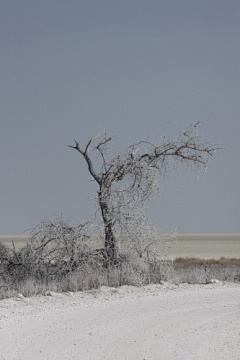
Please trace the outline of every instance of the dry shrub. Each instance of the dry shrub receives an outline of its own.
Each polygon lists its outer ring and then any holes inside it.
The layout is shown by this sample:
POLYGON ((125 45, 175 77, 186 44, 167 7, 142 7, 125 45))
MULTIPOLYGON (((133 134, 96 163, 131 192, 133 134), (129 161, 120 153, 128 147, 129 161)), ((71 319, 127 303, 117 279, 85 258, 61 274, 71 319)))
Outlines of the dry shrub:
POLYGON ((41 282, 47 283, 55 280, 59 280, 75 271, 79 270, 87 265, 92 268, 99 265, 100 260, 105 255, 97 250, 92 250, 87 244, 89 237, 89 223, 81 223, 76 226, 72 226, 66 221, 59 219, 55 220, 42 221, 39 225, 32 230, 29 242, 21 250, 16 250, 14 244, 12 249, 9 249, 2 244, 0 246, 0 285, 11 287, 20 282, 23 282, 31 278, 41 282))
POLYGON ((39 249, 39 241, 35 247, 30 243, 19 251, 6 249, 2 246, 1 254, 4 260, 1 264, 0 279, 0 299, 14 296, 19 293, 25 296, 29 296, 37 294, 43 294, 48 290, 57 292, 76 291, 84 291, 103 286, 118 287, 124 285, 142 286, 143 285, 160 281, 167 278, 166 274, 169 270, 169 265, 162 262, 158 262, 137 256, 136 253, 119 254, 115 262, 111 267, 105 268, 101 257, 98 252, 87 249, 87 252, 82 252, 78 266, 72 268, 72 263, 65 262, 63 269, 59 268, 62 262, 50 265, 52 260, 48 255, 53 254, 55 259, 55 249, 50 247, 47 251, 45 244, 41 250, 40 255, 32 250, 39 249), (8 257, 4 255, 7 251, 8 257), (71 269, 71 271, 66 271, 66 269, 71 269), (42 252, 44 248, 45 254, 42 252))
POLYGON ((172 279, 173 283, 187 283, 194 284, 199 283, 204 284, 209 283, 212 279, 216 279, 220 281, 224 281, 233 282, 237 281, 238 275, 240 272, 240 259, 229 259, 225 258, 217 259, 209 259, 187 258, 179 258, 174 261, 174 275, 172 279))
POLYGON ((148 252, 145 257, 132 249, 125 249, 125 253, 120 253, 110 267, 105 268, 105 254, 104 249, 94 249, 90 244, 89 224, 81 223, 74 227, 69 225, 66 221, 54 221, 50 220, 40 223, 32 232, 30 240, 21 250, 16 250, 13 243, 13 250, 0 243, 0 299, 14 296, 20 293, 26 296, 44 293, 49 290, 57 292, 76 291, 83 291, 104 286, 116 287, 126 285, 141 286, 152 283, 160 283, 165 280, 176 284, 185 283, 194 284, 198 283, 205 284, 214 279, 222 281, 240 281, 240 259, 216 259, 205 260, 193 258, 178 258, 173 262, 160 257, 153 252, 148 252))
POLYGON ((159 283, 162 281, 170 281, 173 275, 173 264, 171 260, 165 260, 163 261, 159 261, 151 262, 149 265, 149 278, 148 283, 159 283))

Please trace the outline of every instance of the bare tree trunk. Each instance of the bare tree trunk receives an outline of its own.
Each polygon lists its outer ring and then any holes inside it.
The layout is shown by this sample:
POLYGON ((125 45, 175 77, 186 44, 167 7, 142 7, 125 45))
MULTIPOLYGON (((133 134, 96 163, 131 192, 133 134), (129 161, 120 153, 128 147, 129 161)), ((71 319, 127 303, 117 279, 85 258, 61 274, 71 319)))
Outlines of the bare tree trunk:
POLYGON ((109 204, 109 189, 103 189, 101 188, 98 194, 99 198, 99 203, 102 215, 104 227, 105 239, 105 245, 104 243, 107 258, 106 261, 106 268, 110 265, 114 264, 117 254, 117 249, 116 238, 114 234, 113 223, 113 221, 108 204, 109 204))

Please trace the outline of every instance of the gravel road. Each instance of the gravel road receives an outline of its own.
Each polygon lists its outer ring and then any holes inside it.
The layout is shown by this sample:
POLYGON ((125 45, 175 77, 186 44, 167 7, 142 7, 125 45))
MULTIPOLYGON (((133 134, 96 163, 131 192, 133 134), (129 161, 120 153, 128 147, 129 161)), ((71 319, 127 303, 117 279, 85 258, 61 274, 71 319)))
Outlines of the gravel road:
POLYGON ((45 296, 38 296, 30 298, 19 297, 0 301, 0 360, 7 360, 104 360, 170 360, 174 359, 183 360, 209 359, 240 360, 240 284, 222 283, 203 285, 191 285, 183 284, 179 286, 165 283, 161 285, 151 285, 140 288, 125 286, 116 289, 104 287, 98 290, 83 292, 62 294, 50 293, 45 296))

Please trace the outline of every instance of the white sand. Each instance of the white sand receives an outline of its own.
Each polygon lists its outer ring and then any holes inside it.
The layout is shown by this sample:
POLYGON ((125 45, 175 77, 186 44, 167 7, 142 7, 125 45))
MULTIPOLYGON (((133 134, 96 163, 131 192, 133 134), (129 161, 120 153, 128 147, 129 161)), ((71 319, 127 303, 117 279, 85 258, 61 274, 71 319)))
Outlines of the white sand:
POLYGON ((176 286, 169 284, 155 285, 139 288, 125 286, 117 289, 103 287, 99 290, 88 291, 84 293, 66 294, 47 296, 39 296, 28 299, 22 297, 0 301, 0 360, 36 360, 40 359, 55 360, 106 360, 114 359, 119 360, 166 360, 178 359, 187 360, 240 359, 240 284, 219 283, 208 285, 186 285, 176 286))

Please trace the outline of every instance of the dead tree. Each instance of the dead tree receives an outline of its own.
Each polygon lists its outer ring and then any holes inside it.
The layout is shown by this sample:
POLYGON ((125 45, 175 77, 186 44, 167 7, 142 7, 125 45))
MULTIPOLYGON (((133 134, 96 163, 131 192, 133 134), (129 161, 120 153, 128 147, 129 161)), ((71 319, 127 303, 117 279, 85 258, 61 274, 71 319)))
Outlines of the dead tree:
POLYGON ((216 144, 211 144, 202 140, 198 133, 199 122, 189 127, 175 139, 170 139, 162 138, 158 146, 146 141, 141 141, 128 147, 124 153, 111 157, 109 156, 110 150, 108 146, 113 138, 106 132, 102 132, 88 142, 84 150, 81 149, 77 140, 75 140, 75 146, 68 145, 79 152, 84 158, 88 166, 88 170, 98 186, 98 195, 97 200, 101 213, 105 238, 105 250, 107 255, 108 265, 114 263, 117 256, 117 245, 116 234, 122 234, 126 233, 131 235, 141 233, 147 230, 147 232, 152 231, 151 224, 144 212, 144 206, 152 196, 154 192, 158 191, 158 175, 164 176, 172 165, 176 169, 179 165, 184 165, 188 168, 198 173, 204 173, 210 160, 213 159, 215 152, 222 147, 216 144), (98 168, 96 160, 93 156, 94 152, 100 155, 100 165, 98 168), (93 152, 90 154, 91 146, 93 152))

